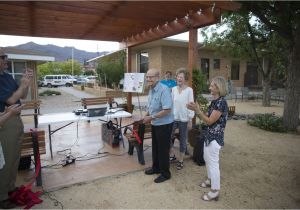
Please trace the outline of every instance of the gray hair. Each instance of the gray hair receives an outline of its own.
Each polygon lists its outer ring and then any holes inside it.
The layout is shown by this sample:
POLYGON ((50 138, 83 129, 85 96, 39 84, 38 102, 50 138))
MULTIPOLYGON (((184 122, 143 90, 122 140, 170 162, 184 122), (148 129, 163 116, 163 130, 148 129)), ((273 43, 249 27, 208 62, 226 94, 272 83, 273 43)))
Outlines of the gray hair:
POLYGON ((177 75, 183 73, 184 75, 184 79, 187 81, 189 78, 189 73, 186 68, 180 68, 176 70, 176 78, 177 76, 177 75))

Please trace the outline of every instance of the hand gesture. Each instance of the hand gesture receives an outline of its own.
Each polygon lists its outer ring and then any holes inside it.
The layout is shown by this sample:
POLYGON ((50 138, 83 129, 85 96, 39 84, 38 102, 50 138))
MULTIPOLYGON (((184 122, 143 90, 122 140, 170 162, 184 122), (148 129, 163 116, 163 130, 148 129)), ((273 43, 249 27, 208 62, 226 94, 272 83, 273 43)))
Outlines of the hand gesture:
POLYGON ((151 122, 152 118, 151 116, 145 116, 143 120, 144 123, 146 124, 151 122))
POLYGON ((25 105, 14 104, 8 107, 4 110, 4 113, 9 113, 11 115, 15 115, 20 114, 20 113, 22 109, 25 105))
POLYGON ((187 104, 186 107, 191 110, 195 111, 195 113, 199 113, 201 111, 200 106, 197 101, 195 104, 195 102, 191 102, 187 104))
POLYGON ((20 81, 20 86, 24 88, 27 88, 30 84, 31 81, 33 77, 33 70, 29 68, 27 68, 23 73, 22 77, 20 81))

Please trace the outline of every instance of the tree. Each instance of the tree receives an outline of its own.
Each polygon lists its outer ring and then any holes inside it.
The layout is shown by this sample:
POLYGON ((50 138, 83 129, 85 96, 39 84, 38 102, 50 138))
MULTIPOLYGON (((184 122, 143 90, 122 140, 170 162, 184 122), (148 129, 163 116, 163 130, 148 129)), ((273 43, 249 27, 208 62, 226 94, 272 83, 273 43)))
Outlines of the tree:
POLYGON ((98 61, 97 70, 97 72, 101 80, 102 82, 105 76, 107 84, 110 87, 118 86, 120 81, 124 76, 125 68, 125 57, 126 55, 124 51, 120 51, 120 52, 114 54, 114 56, 107 56, 98 61))
POLYGON ((252 2, 242 2, 243 8, 253 13, 260 21, 264 23, 267 28, 271 31, 275 33, 282 38, 283 42, 286 43, 285 48, 288 53, 288 63, 287 74, 286 89, 287 93, 285 98, 283 118, 283 122, 286 127, 290 129, 294 129, 298 126, 299 122, 300 96, 300 25, 299 27, 300 20, 300 2, 295 1, 291 2, 279 1, 270 1, 252 2))
MULTIPOLYGON (((243 56, 245 54, 251 55, 252 59, 257 62, 258 68, 262 73, 264 81, 263 84, 265 86, 264 91, 265 99, 269 98, 267 88, 270 82, 270 78, 275 74, 283 76, 286 74, 286 92, 283 116, 283 124, 289 129, 294 129, 299 125, 300 83, 300 30, 299 26, 300 20, 300 2, 268 1, 243 1, 241 10, 236 13, 237 20, 235 22, 234 26, 239 27, 240 31, 228 29, 236 32, 232 34, 231 43, 227 41, 227 45, 222 46, 226 50, 230 50, 237 55, 243 56), (268 68, 262 68, 262 57, 269 59, 268 68), (256 21, 254 25, 250 25, 250 17, 255 17, 256 21), (248 37, 248 40, 240 40, 244 37, 248 37)), ((227 32, 225 31, 223 35, 219 39, 226 38, 227 32)), ((267 101, 264 100, 265 106, 267 101)))
MULTIPOLYGON (((38 72, 38 77, 41 78, 46 75, 53 74, 67 74, 72 75, 72 61, 70 60, 62 62, 48 62, 37 66, 38 72)), ((79 75, 81 72, 82 67, 80 63, 78 61, 74 61, 73 65, 74 67, 73 71, 74 75, 79 75)))
MULTIPOLYGON (((205 43, 206 46, 211 46, 219 49, 219 51, 236 58, 244 58, 254 62, 257 66, 259 71, 262 76, 263 96, 263 100, 262 102, 263 106, 270 106, 271 96, 270 94, 271 80, 273 76, 279 69, 277 66, 283 67, 285 65, 280 55, 281 48, 276 47, 278 38, 265 27, 263 23, 253 18, 249 11, 242 10, 237 13, 229 13, 224 16, 224 21, 218 26, 226 25, 227 30, 220 33, 218 33, 215 28, 211 37, 210 38, 206 36, 205 43), (274 63, 281 63, 281 65, 274 66, 274 63)), ((207 31, 212 29, 207 29, 201 32, 205 35, 207 31)), ((281 72, 285 70, 280 69, 281 72)))

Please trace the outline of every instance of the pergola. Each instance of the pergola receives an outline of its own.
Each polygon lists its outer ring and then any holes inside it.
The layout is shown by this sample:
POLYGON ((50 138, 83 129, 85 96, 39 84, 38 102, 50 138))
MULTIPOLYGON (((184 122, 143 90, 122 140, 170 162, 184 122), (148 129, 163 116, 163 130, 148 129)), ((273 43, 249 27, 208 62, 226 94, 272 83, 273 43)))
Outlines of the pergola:
MULTIPOLYGON (((240 4, 232 1, 18 1, 0 1, 0 34, 39 37, 65 38, 76 39, 111 41, 119 42, 123 47, 127 49, 127 71, 131 72, 131 64, 130 59, 131 47, 141 44, 184 32, 189 31, 189 61, 188 68, 191 74, 193 67, 197 66, 197 29, 206 26, 220 22, 222 12, 227 11, 234 11, 240 8, 240 4)), ((128 103, 131 104, 131 94, 128 94, 128 103)))

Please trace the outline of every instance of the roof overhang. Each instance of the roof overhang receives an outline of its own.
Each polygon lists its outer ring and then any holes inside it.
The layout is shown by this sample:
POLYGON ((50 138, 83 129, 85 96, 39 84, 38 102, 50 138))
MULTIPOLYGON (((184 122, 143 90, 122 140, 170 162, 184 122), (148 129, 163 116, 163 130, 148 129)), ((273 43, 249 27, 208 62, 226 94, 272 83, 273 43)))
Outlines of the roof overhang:
POLYGON ((18 60, 37 61, 46 62, 49 61, 55 61, 55 57, 48 54, 43 53, 29 50, 25 50, 17 49, 13 47, 4 47, 6 48, 1 48, 3 49, 5 54, 7 55, 9 60, 18 60))
POLYGON ((25 60, 30 61, 28 60, 33 61, 55 61, 55 58, 50 56, 31 55, 21 54, 15 54, 7 53, 8 59, 11 60, 25 60))
POLYGON ((92 40, 113 41, 122 43, 124 47, 133 46, 152 41, 187 31, 193 28, 199 28, 219 22, 222 12, 227 11, 233 11, 239 8, 241 4, 230 1, 217 1, 213 2, 209 1, 0 1, 0 34, 39 37, 48 37, 92 40))

